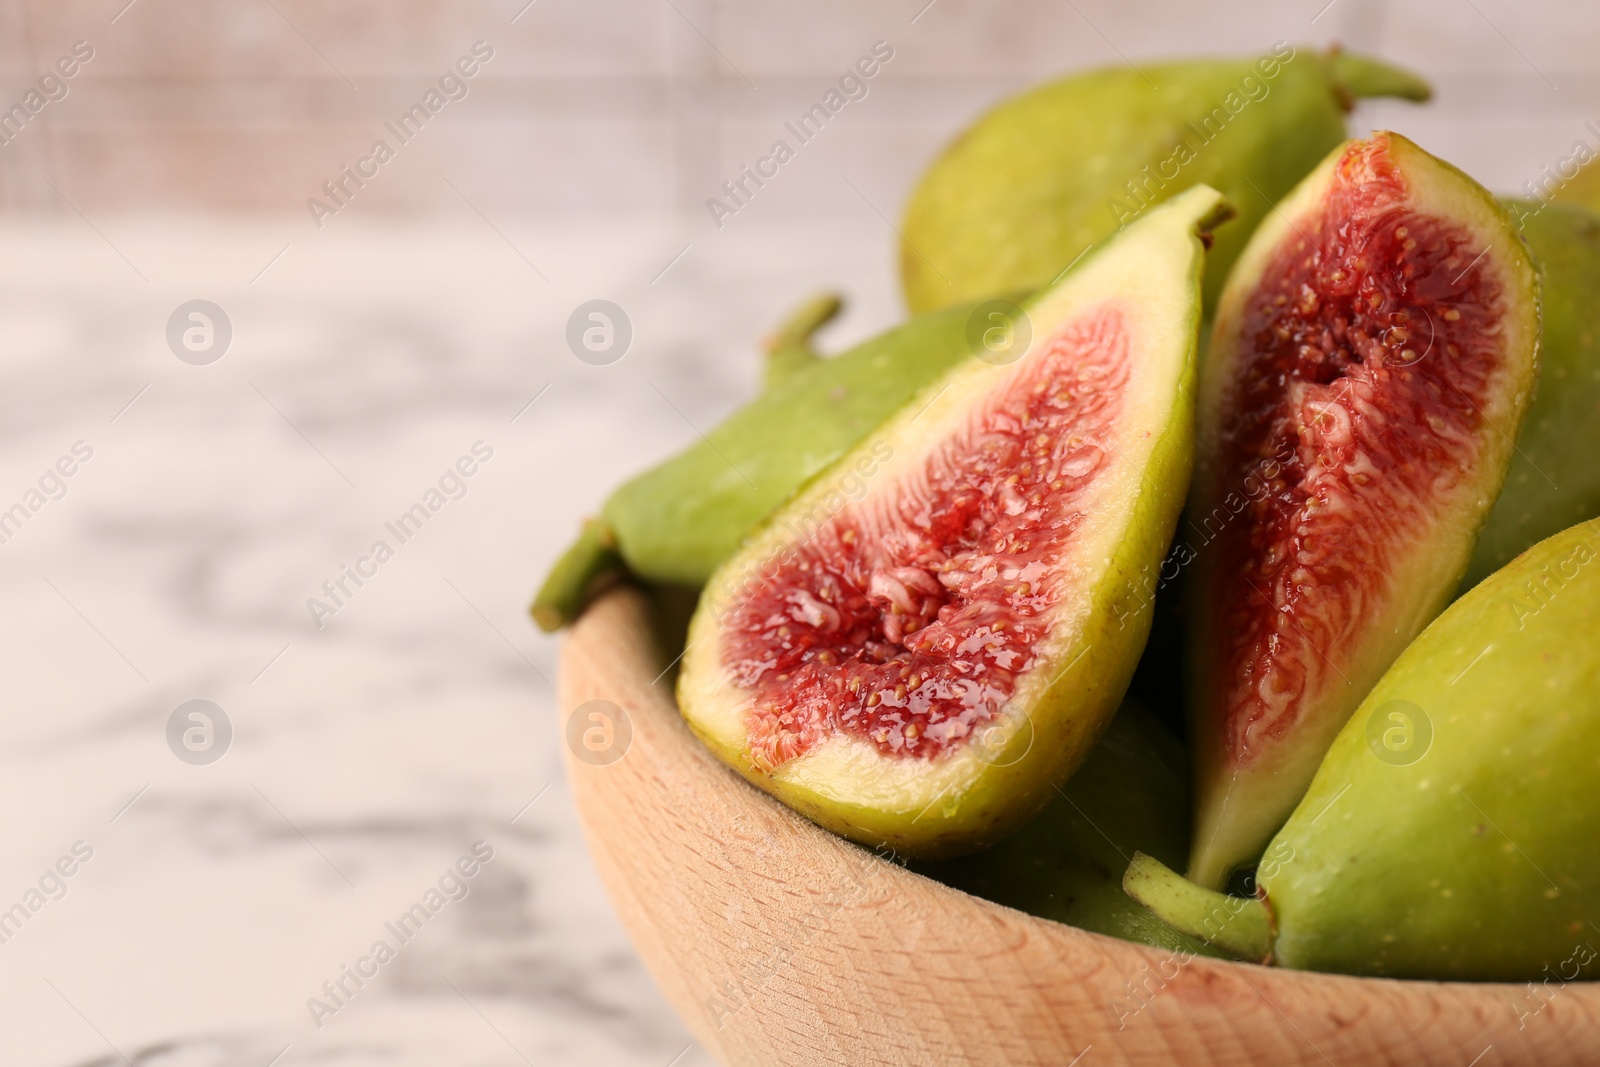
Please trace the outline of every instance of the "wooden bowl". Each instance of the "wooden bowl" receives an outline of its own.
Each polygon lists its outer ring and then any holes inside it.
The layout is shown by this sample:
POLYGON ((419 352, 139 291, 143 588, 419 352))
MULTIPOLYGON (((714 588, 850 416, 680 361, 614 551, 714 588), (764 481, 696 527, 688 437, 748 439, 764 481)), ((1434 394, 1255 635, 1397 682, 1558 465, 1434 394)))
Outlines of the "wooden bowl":
MULTIPOLYGON (((609 700, 624 711, 631 736, 618 723, 606 753, 568 744, 567 764, 586 838, 614 904, 648 968, 702 1045, 728 1065, 1005 1065, 1011 1067, 1130 1064, 1235 1065, 1438 1065, 1442 1067, 1600 1064, 1600 984, 1501 985, 1361 979, 1183 957, 1026 915, 928 880, 814 826, 723 768, 690 734, 675 708, 640 593, 622 588, 607 595, 578 622, 562 653, 560 695, 563 721, 587 700, 609 700)), ((603 729, 590 742, 606 748, 603 729)))

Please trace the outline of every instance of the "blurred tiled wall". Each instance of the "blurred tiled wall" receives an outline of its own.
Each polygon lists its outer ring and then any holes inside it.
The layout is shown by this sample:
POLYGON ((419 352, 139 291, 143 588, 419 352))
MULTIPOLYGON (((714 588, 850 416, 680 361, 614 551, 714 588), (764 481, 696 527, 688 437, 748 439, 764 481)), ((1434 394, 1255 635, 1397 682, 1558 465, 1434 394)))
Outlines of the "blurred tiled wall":
POLYGON ((752 162, 878 40, 889 42, 894 56, 856 100, 752 202, 751 210, 775 219, 873 207, 898 212, 908 180, 962 121, 1022 84, 1075 67, 1204 52, 1252 53, 1279 39, 1370 49, 1429 75, 1441 92, 1429 110, 1379 104, 1361 113, 1363 124, 1393 123, 1502 188, 1512 189, 1564 154, 1600 114, 1600 4, 1589 0, 1234 0, 1218 3, 1161 0, 743 0, 337 0, 0 0, 0 109, 18 102, 76 41, 87 41, 95 56, 0 152, 0 209, 10 216, 78 211, 90 218, 125 212, 307 213, 306 200, 383 138, 398 152, 351 200, 362 214, 461 212, 463 199, 484 212, 567 218, 700 211, 722 181, 752 162), (462 100, 448 102, 416 139, 401 147, 383 127, 412 105, 479 39, 494 49, 462 100))

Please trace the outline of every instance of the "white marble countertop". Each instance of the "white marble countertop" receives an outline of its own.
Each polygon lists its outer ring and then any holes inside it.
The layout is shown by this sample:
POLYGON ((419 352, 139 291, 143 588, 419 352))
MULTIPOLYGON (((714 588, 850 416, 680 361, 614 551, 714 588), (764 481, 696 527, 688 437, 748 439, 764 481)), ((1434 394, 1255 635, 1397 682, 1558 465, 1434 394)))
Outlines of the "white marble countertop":
POLYGON ((1 510, 21 503, 26 517, 0 546, 0 643, 7 714, 0 722, 0 800, 7 815, 0 866, 0 1025, 7 1064, 253 1067, 548 1063, 696 1067, 707 1063, 630 951, 588 860, 559 764, 554 641, 536 633, 524 610, 560 544, 621 476, 688 443, 755 387, 755 337, 816 284, 832 282, 861 298, 828 340, 864 336, 894 319, 889 231, 646 226, 568 235, 508 224, 412 230, 333 225, 320 232, 145 222, 93 227, 78 221, 0 231, 1 510), (635 333, 625 359, 604 368, 580 363, 562 340, 569 311, 596 296, 626 308, 635 333), (189 366, 167 348, 165 323, 178 304, 198 297, 223 307, 234 335, 220 361, 189 366), (191 766, 168 749, 168 718, 194 698, 221 706, 234 734, 221 760, 191 766), (387 929, 480 840, 494 856, 404 944, 387 929), (386 529, 478 442, 493 455, 403 544, 386 529), (381 538, 395 551, 318 629, 306 603, 381 538), (322 989, 347 966, 378 973, 332 1000, 322 989), (58 482, 45 472, 75 447, 93 454, 58 482), (379 938, 398 950, 380 967, 369 954, 379 938))

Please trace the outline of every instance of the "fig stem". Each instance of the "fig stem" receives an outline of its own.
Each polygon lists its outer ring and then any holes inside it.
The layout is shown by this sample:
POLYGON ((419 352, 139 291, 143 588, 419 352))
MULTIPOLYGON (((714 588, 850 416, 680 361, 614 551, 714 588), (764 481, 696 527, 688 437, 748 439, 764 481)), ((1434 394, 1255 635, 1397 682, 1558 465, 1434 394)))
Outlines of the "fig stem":
POLYGON ((838 293, 828 292, 815 295, 793 310, 783 322, 764 338, 763 346, 767 355, 764 377, 765 389, 770 390, 788 381, 795 373, 824 358, 811 345, 812 335, 837 316, 842 308, 842 299, 838 293))
POLYGON ((626 571, 618 550, 614 533, 605 519, 593 518, 585 522, 578 537, 551 568, 530 609, 535 622, 545 632, 554 632, 573 622, 596 592, 626 571))
POLYGON ((1174 928, 1208 943, 1239 959, 1263 963, 1270 962, 1274 937, 1270 909, 1262 899, 1231 896, 1202 887, 1184 878, 1151 856, 1136 853, 1123 879, 1124 892, 1174 928))
POLYGON ((1335 49, 1328 57, 1329 66, 1332 77, 1339 89, 1352 100, 1377 97, 1394 97, 1416 102, 1425 102, 1432 97, 1432 86, 1419 76, 1370 58, 1335 49))

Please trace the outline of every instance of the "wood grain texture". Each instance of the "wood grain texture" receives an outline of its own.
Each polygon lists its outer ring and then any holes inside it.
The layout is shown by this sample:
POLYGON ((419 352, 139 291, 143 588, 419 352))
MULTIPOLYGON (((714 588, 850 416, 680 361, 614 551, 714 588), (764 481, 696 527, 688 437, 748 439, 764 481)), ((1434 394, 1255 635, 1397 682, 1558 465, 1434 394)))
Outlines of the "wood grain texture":
POLYGON ((935 883, 821 830, 739 779, 704 750, 683 724, 661 672, 640 594, 623 588, 608 595, 579 621, 562 652, 560 692, 564 715, 590 700, 609 700, 626 713, 632 734, 623 756, 603 766, 579 760, 568 745, 567 765, 586 836, 614 904, 649 969, 703 1046, 728 1065, 1007 1065, 1011 1067, 1130 1064, 1239 1065, 1572 1065, 1600 1063, 1600 984, 1529 986, 1389 981, 1295 972, 1195 958, 1188 960, 1019 913, 935 883))

